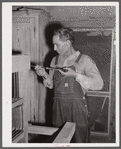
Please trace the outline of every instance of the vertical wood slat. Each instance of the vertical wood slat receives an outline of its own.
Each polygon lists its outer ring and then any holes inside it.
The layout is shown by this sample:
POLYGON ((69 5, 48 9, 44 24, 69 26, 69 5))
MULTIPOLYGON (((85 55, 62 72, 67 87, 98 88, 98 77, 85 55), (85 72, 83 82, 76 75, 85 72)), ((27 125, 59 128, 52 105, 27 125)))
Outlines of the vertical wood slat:
POLYGON ((14 98, 14 73, 12 73, 12 98, 14 98))
POLYGON ((13 29, 12 36, 13 40, 12 41, 12 50, 15 50, 13 51, 17 50, 17 37, 16 39, 17 35, 17 31, 16 24, 13 24, 13 28, 11 29, 13 29))
POLYGON ((110 89, 111 95, 110 93, 111 100, 111 104, 110 109, 111 107, 110 122, 110 138, 115 139, 117 138, 115 138, 116 134, 116 129, 115 131, 116 125, 116 105, 117 107, 116 102, 116 46, 113 40, 112 49, 113 47, 112 52, 112 71, 111 80, 110 89))
MULTIPOLYGON (((12 39, 15 39, 15 24, 12 24, 12 39)), ((15 41, 16 40, 12 40, 12 51, 14 49, 15 41)))
POLYGON ((31 93, 30 96, 30 102, 31 108, 30 111, 31 109, 30 121, 33 122, 34 122, 34 108, 33 110, 34 104, 34 84, 33 77, 33 73, 31 71, 31 78, 29 79, 31 79, 30 92, 31 93))
MULTIPOLYGON (((39 17, 38 15, 36 23, 36 29, 37 43, 37 64, 41 63, 40 62, 40 58, 38 57, 40 57, 39 52, 41 50, 39 45, 40 41, 40 37, 39 30, 40 32, 40 27, 39 20, 40 22, 39 17), (38 34, 37 35, 37 33, 38 33, 38 34)), ((40 89, 39 84, 41 83, 38 83, 37 74, 36 77, 36 87, 37 101, 36 107, 37 109, 37 120, 39 124, 39 109, 40 109, 39 105, 40 95, 39 96, 40 92, 40 89)))
MULTIPOLYGON (((40 118, 42 122, 44 122, 45 112, 44 114, 45 108, 44 106, 45 102, 45 98, 44 100, 45 96, 44 97, 45 90, 45 86, 44 88, 43 84, 41 84, 40 88, 42 92, 41 96, 40 94, 41 99, 40 104, 41 109, 39 111, 39 115, 40 113, 39 118, 40 118)), ((40 56, 41 54, 41 61, 43 66, 44 60, 44 49, 45 51, 44 47, 42 35, 43 35, 43 17, 40 17, 41 21, 40 23, 41 23, 40 29, 40 33, 41 45, 40 44, 41 51, 40 56)))
POLYGON ((14 98, 16 98, 16 89, 15 76, 15 72, 13 75, 14 84, 13 82, 14 86, 14 98))
POLYGON ((13 41, 12 44, 12 49, 13 51, 17 51, 17 24, 13 23, 13 27, 12 30, 13 28, 12 36, 13 40, 11 41, 13 41))
MULTIPOLYGON (((37 50, 36 39, 36 24, 35 26, 36 22, 36 18, 34 18, 33 23, 33 32, 34 36, 33 37, 34 41, 33 45, 34 44, 33 58, 33 60, 36 64, 36 56, 37 52, 36 54, 37 50)), ((34 114, 34 122, 37 122, 36 117, 36 112, 37 110, 36 105, 37 101, 36 88, 36 81, 35 76, 36 78, 35 73, 36 72, 33 72, 33 76, 34 86, 34 99, 31 100, 34 100, 34 108, 33 106, 34 114)))
MULTIPOLYGON (((39 34, 38 33, 38 26, 39 28, 38 21, 38 16, 35 17, 34 27, 35 41, 36 48, 35 55, 35 63, 38 63, 38 58, 37 60, 38 54, 38 49, 39 51, 38 46, 38 38, 37 38, 39 34)), ((38 122, 38 100, 37 87, 37 76, 35 72, 34 74, 35 88, 35 97, 36 101, 35 106, 35 121, 38 122)))
POLYGON ((19 98, 19 73, 17 71, 16 76, 16 84, 17 94, 17 98, 19 98))
POLYGON ((22 54, 25 54, 24 48, 25 44, 25 37, 24 26, 26 25, 22 24, 19 24, 19 25, 21 28, 21 34, 20 32, 22 38, 23 37, 22 39, 21 37, 21 48, 22 54))
POLYGON ((110 95, 110 99, 111 99, 109 103, 109 112, 108 123, 108 127, 109 125, 108 130, 109 136, 111 136, 112 131, 111 120, 112 122, 111 118, 113 109, 111 109, 112 107, 112 100, 113 102, 112 95, 112 78, 113 80, 112 76, 113 72, 112 74, 113 70, 113 66, 114 58, 113 60, 114 56, 113 58, 114 51, 113 44, 114 35, 113 37, 114 33, 112 29, 112 36, 111 49, 111 54, 110 67, 110 83, 109 87, 110 95))
MULTIPOLYGON (((39 48, 41 49, 39 50, 39 64, 43 65, 43 59, 42 59, 42 50, 43 48, 42 48, 42 39, 41 38, 42 27, 41 27, 41 23, 40 23, 41 21, 39 20, 40 22, 39 22, 39 25, 40 27, 39 27, 39 30, 40 32, 39 32, 40 39, 39 40, 41 41, 39 42, 39 48)), ((38 100, 38 119, 41 121, 42 121, 42 115, 41 114, 42 113, 41 110, 42 108, 41 107, 42 107, 42 104, 41 104, 42 103, 42 94, 41 93, 38 94, 39 95, 39 100, 38 100)), ((42 84, 41 83, 39 84, 38 93, 40 88, 40 92, 43 92, 43 90, 42 90, 42 84)), ((39 18, 40 19, 40 18, 39 18)))
MULTIPOLYGON (((26 36, 25 41, 28 41, 24 43, 27 45, 25 46, 26 54, 29 54, 30 55, 31 46, 30 45, 30 24, 28 24, 26 28, 26 36)), ((28 121, 30 121, 30 72, 29 70, 28 79, 29 77, 28 86, 29 86, 28 91, 28 99, 27 103, 28 107, 27 106, 28 112, 27 110, 28 114, 28 121)))
MULTIPOLYGON (((33 71, 33 92, 34 90, 33 95, 34 95, 33 99, 31 99, 33 104, 32 107, 33 105, 32 109, 33 107, 33 117, 34 115, 33 119, 34 117, 34 122, 36 122, 36 90, 35 85, 36 87, 35 82, 35 74, 33 71)), ((32 30, 33 36, 32 35, 33 39, 33 62, 36 62, 35 56, 36 54, 36 50, 35 37, 35 18, 34 17, 33 22, 32 26, 33 24, 32 28, 33 26, 32 30)))
POLYGON ((25 72, 19 72, 20 76, 19 78, 20 82, 19 84, 20 92, 20 97, 24 99, 23 112, 23 117, 24 131, 24 135, 26 139, 27 142, 28 138, 28 131, 27 126, 28 128, 28 114, 27 111, 28 113, 27 108, 28 103, 27 105, 28 97, 28 78, 29 80, 28 76, 28 74, 29 76, 28 71, 23 71, 25 72))
POLYGON ((19 40, 23 40, 19 37, 21 37, 22 30, 21 26, 17 24, 17 51, 23 50, 22 49, 22 48, 20 44, 21 41, 19 40))
MULTIPOLYGON (((25 124, 24 129, 25 127, 25 142, 28 142, 28 110, 27 112, 28 106, 28 101, 27 103, 28 99, 29 95, 28 97, 28 90, 29 92, 28 87, 28 85, 26 89, 26 93, 27 99, 25 101, 24 105, 24 109, 26 112, 25 117, 24 121, 25 119, 25 124)), ((29 71, 27 71, 25 75, 26 75, 25 78, 26 76, 26 80, 27 86, 29 81, 28 75, 29 77, 29 71)))
MULTIPOLYGON (((35 101, 34 92, 35 94, 34 81, 34 73, 35 72, 31 71, 31 89, 30 93, 31 91, 31 96, 29 97, 31 97, 30 101, 31 107, 31 117, 30 121, 33 122, 35 122, 35 114, 34 113, 35 101)), ((31 26, 30 30, 31 36, 31 44, 30 42, 31 46, 31 61, 34 62, 35 62, 34 53, 35 48, 34 47, 34 18, 31 18, 31 26)))
POLYGON ((30 72, 29 70, 28 79, 29 77, 28 86, 29 86, 28 89, 28 96, 27 105, 28 105, 27 109, 28 111, 27 110, 28 115, 28 119, 27 117, 29 123, 30 119, 30 80, 31 82, 30 77, 30 72))
POLYGON ((16 30, 15 23, 13 23, 12 26, 12 40, 13 38, 12 43, 12 50, 16 49, 15 48, 15 40, 16 38, 15 37, 16 33, 15 28, 16 30))
MULTIPOLYGON (((37 16, 36 19, 35 23, 35 27, 36 31, 35 29, 36 44, 36 63, 40 62, 39 61, 38 57, 39 53, 39 33, 38 35, 39 31, 39 28, 38 30, 39 26, 39 16, 37 16)), ((36 74, 35 76, 35 80, 36 90, 35 95, 36 93, 36 122, 39 122, 38 115, 39 111, 38 106, 38 100, 39 100, 38 96, 39 94, 38 89, 37 76, 36 74)))
MULTIPOLYGON (((29 76, 30 80, 29 85, 30 86, 29 90, 30 88, 30 92, 29 96, 30 94, 28 101, 28 107, 29 105, 28 109, 28 113, 29 117, 28 115, 28 121, 31 121, 31 117, 32 113, 31 108, 31 90, 32 86, 31 88, 32 75, 32 71, 30 69, 29 73, 30 72, 29 74, 30 78, 29 76)), ((32 51, 31 40, 32 42, 31 35, 31 21, 30 19, 29 29, 28 27, 29 41, 28 40, 29 47, 29 51, 28 51, 30 55, 30 62, 32 58, 32 51)))
POLYGON ((27 41, 25 44, 26 54, 29 54, 29 46, 30 48, 29 44, 30 46, 29 41, 29 27, 27 25, 26 30, 26 34, 25 41, 27 41))

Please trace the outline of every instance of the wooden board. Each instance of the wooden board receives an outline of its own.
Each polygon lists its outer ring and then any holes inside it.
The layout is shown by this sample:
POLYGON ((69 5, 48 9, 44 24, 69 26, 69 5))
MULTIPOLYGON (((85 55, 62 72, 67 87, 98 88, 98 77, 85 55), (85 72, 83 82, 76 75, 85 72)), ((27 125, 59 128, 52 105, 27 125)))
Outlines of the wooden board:
POLYGON ((17 72, 24 71, 25 70, 29 70, 30 68, 30 60, 29 56, 25 55, 14 55, 16 56, 12 56, 12 73, 17 72))
POLYGON ((52 135, 59 129, 57 128, 51 127, 43 126, 29 125, 28 128, 28 133, 38 134, 47 135, 52 135))
POLYGON ((87 96, 91 96, 102 97, 107 97, 105 96, 109 97, 109 92, 101 91, 87 91, 87 96))
POLYGON ((66 122, 66 123, 58 135, 53 142, 54 143, 69 143, 71 140, 75 131, 75 123, 70 122, 66 122))

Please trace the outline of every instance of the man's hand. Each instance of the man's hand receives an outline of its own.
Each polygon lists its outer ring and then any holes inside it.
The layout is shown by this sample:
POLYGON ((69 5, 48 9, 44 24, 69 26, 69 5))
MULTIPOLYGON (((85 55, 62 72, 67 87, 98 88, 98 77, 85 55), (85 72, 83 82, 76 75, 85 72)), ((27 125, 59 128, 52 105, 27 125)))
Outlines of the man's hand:
POLYGON ((52 88, 51 84, 51 80, 48 78, 49 79, 44 79, 43 84, 47 87, 51 89, 52 88))
POLYGON ((39 76, 43 76, 43 78, 46 74, 46 72, 44 68, 41 67, 43 66, 36 65, 35 68, 36 72, 39 76))
POLYGON ((58 71, 63 75, 68 76, 75 76, 76 78, 77 74, 78 73, 73 70, 74 69, 69 68, 62 68, 68 71, 66 72, 65 72, 61 70, 58 71))

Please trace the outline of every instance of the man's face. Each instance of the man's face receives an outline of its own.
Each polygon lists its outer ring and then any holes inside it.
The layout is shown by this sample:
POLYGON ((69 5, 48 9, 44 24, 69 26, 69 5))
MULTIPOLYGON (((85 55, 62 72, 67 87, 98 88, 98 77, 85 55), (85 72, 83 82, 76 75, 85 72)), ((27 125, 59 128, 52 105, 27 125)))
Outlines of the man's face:
POLYGON ((59 36, 60 35, 57 35, 53 36, 53 38, 54 50, 58 52, 59 55, 63 55, 67 52, 69 48, 67 44, 67 41, 62 41, 59 36))

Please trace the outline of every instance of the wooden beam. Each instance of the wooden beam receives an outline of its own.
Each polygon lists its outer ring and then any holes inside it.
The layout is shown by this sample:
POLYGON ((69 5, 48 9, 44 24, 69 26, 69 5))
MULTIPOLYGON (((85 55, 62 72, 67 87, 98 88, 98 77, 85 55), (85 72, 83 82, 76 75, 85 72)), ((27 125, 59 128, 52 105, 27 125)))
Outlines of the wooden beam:
POLYGON ((69 143, 71 140, 75 131, 75 123, 70 122, 66 122, 66 123, 62 129, 53 142, 54 143, 69 143))
POLYGON ((109 92, 103 91, 87 91, 87 96, 91 96, 102 97, 107 97, 105 96, 109 97, 109 92))
POLYGON ((40 126, 32 125, 28 125, 28 133, 38 134, 47 135, 52 135, 59 129, 57 128, 52 127, 40 126))
POLYGON ((30 57, 27 55, 16 55, 12 56, 12 73, 17 72, 24 71, 25 70, 29 70, 30 68, 30 57))

